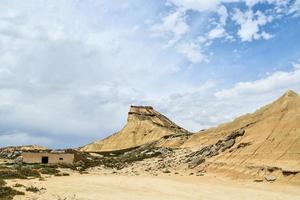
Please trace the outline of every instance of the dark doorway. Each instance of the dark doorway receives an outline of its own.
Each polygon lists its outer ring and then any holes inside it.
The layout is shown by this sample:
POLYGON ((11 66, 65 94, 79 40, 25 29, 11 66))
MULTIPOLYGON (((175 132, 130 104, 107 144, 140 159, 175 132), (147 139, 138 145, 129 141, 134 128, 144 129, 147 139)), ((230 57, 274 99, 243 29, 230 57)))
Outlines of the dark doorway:
POLYGON ((47 164, 49 159, 49 158, 45 156, 46 157, 42 157, 42 163, 47 164))

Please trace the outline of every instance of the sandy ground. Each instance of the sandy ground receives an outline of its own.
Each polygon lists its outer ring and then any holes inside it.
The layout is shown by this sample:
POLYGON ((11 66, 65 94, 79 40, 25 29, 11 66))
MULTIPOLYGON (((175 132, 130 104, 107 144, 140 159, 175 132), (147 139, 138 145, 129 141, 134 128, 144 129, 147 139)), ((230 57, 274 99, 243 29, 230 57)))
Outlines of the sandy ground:
POLYGON ((37 193, 27 192, 25 196, 18 196, 13 199, 18 200, 22 200, 26 199, 35 200, 68 200, 96 200, 100 199, 105 200, 132 200, 136 199, 151 200, 155 199, 164 200, 224 200, 248 200, 259 199, 268 200, 279 200, 300 199, 300 188, 296 186, 286 186, 275 183, 269 183, 239 182, 211 177, 166 176, 162 177, 136 176, 108 175, 89 174, 85 175, 73 174, 68 177, 53 177, 49 178, 45 181, 40 181, 36 179, 32 180, 18 180, 10 181, 10 185, 20 183, 28 186, 32 185, 40 188, 43 187, 47 189, 37 193))

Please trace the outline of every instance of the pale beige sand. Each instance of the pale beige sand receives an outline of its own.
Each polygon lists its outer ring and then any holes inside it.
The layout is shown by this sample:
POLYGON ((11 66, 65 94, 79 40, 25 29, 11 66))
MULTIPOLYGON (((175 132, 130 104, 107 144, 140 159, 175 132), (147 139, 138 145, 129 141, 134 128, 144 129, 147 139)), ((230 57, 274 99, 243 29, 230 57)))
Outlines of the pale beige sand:
MULTIPOLYGON (((19 200, 28 199, 32 200, 37 199, 54 200, 59 199, 102 200, 132 200, 136 199, 151 200, 157 199, 162 200, 224 200, 228 199, 233 200, 251 200, 255 199, 272 200, 276 199, 279 200, 300 199, 300 188, 298 187, 280 185, 276 183, 271 184, 267 183, 239 182, 232 181, 225 179, 217 179, 213 177, 192 177, 170 176, 158 177, 136 176, 104 175, 84 175, 74 174, 69 177, 54 177, 50 178, 45 181, 31 180, 18 180, 17 182, 28 186, 31 185, 48 188, 46 190, 38 194, 27 192, 26 196, 15 197, 15 200, 19 200)), ((12 181, 10 184, 14 184, 12 181)))

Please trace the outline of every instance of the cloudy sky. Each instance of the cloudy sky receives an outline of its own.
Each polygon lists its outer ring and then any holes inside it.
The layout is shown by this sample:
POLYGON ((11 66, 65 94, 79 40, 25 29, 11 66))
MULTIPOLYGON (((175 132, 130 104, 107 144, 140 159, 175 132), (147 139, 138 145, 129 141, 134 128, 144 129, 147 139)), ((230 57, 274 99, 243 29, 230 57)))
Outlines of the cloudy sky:
POLYGON ((68 0, 0 0, 0 146, 31 144, 38 144, 56 148, 80 146, 102 138, 120 129, 126 123, 127 113, 130 105, 151 105, 177 123, 191 131, 196 131, 228 121, 239 115, 254 111, 259 107, 273 100, 290 88, 300 93, 300 0, 68 0))

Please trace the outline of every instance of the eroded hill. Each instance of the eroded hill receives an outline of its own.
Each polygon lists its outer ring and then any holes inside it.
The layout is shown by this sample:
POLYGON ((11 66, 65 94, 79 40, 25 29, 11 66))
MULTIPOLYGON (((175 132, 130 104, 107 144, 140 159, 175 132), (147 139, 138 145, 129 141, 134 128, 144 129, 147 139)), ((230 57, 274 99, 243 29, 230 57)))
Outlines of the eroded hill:
POLYGON ((283 176, 300 175, 300 96, 292 91, 288 91, 276 101, 256 111, 255 113, 242 116, 229 123, 194 134, 188 139, 184 143, 181 147, 196 150, 191 156, 190 161, 192 167, 196 166, 217 171, 222 171, 228 173, 244 172, 250 176, 266 176, 270 175, 276 177, 283 176), (225 142, 227 137, 237 132, 242 132, 234 139, 228 140, 224 144, 229 147, 221 150, 220 143, 225 142))
POLYGON ((127 123, 123 129, 116 133, 102 140, 87 145, 80 149, 81 151, 90 152, 101 152, 118 151, 122 150, 135 148, 145 144, 148 144, 163 138, 161 137, 184 134, 188 134, 188 131, 180 127, 163 115, 156 111, 150 106, 131 106, 131 107, 128 113, 128 118, 127 123))
POLYGON ((231 122, 207 130, 192 134, 170 121, 169 119, 155 111, 152 107, 131 107, 128 117, 128 122, 122 130, 103 140, 93 143, 82 148, 81 151, 94 152, 108 152, 122 150, 125 156, 116 157, 116 162, 120 158, 131 157, 129 159, 143 157, 147 158, 150 153, 156 156, 157 149, 153 153, 146 145, 157 148, 168 149, 167 154, 162 154, 163 158, 154 158, 151 156, 147 159, 132 164, 137 168, 156 174, 167 172, 178 171, 206 172, 219 173, 241 178, 250 178, 259 181, 265 180, 272 181, 280 179, 300 183, 300 98, 298 94, 292 91, 288 91, 277 100, 251 114, 247 114, 237 118, 231 122), (139 152, 146 152, 144 156, 139 155, 139 152), (136 150, 130 151, 130 149, 140 147, 136 150))

